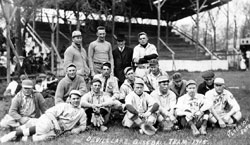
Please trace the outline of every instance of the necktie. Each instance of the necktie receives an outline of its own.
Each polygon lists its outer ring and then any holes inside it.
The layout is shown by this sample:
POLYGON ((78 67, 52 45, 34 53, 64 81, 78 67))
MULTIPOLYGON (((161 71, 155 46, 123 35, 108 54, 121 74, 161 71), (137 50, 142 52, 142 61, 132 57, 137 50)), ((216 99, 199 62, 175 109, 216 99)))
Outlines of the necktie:
POLYGON ((105 80, 103 88, 103 92, 105 92, 107 84, 108 77, 105 77, 105 80))

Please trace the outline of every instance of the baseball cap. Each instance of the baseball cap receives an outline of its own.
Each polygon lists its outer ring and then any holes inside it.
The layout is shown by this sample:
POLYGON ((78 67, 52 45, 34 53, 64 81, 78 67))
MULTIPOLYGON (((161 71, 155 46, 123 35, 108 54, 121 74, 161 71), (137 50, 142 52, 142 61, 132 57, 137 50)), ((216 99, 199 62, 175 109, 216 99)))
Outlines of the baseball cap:
POLYGON ((215 75, 212 71, 206 71, 202 74, 202 78, 207 79, 213 78, 215 75))
POLYGON ((76 65, 73 63, 71 63, 67 65, 67 68, 71 67, 75 67, 76 69, 76 65))
POLYGON ((40 75, 39 73, 39 78, 46 78, 47 77, 46 74, 42 73, 40 75))
POLYGON ((72 38, 78 36, 82 36, 81 32, 77 30, 75 31, 73 31, 72 34, 72 38))
POLYGON ((27 79, 27 76, 23 74, 20 76, 20 79, 21 81, 27 79))
POLYGON ((107 67, 111 68, 111 63, 107 62, 105 62, 104 61, 103 66, 107 66, 107 67))
POLYGON ((197 85, 197 84, 194 80, 190 80, 188 81, 187 82, 186 87, 192 84, 197 85))
POLYGON ((134 70, 133 69, 132 67, 126 67, 124 70, 124 74, 126 75, 130 70, 134 70))
POLYGON ((80 91, 76 90, 71 90, 69 95, 71 96, 73 94, 77 95, 81 97, 81 95, 80 91))
POLYGON ((28 79, 24 80, 22 82, 22 87, 25 88, 33 88, 33 81, 28 79))
POLYGON ((140 84, 144 85, 144 81, 140 78, 135 78, 134 84, 140 84))
POLYGON ((215 84, 225 84, 225 82, 223 78, 215 78, 214 83, 215 84))
POLYGON ((175 80, 181 80, 182 78, 182 77, 181 73, 177 72, 172 75, 173 80, 177 81, 175 80))
POLYGON ((149 65, 152 66, 158 65, 159 64, 157 59, 153 59, 149 61, 149 65))
POLYGON ((161 76, 160 75, 157 79, 159 84, 161 82, 169 81, 169 76, 165 75, 161 76))
POLYGON ((102 84, 101 80, 97 78, 95 78, 91 81, 91 85, 92 84, 96 82, 100 82, 98 83, 102 84))

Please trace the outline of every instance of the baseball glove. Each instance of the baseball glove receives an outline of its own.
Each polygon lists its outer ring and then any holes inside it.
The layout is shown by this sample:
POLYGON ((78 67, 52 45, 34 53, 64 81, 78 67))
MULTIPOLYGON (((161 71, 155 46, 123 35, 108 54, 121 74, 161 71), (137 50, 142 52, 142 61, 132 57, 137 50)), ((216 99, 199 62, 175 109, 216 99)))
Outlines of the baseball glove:
POLYGON ((172 121, 170 120, 164 120, 162 123, 162 130, 165 131, 171 131, 174 125, 172 121))
POLYGON ((147 123, 143 123, 141 126, 142 131, 147 135, 151 136, 155 134, 157 130, 154 126, 147 123))

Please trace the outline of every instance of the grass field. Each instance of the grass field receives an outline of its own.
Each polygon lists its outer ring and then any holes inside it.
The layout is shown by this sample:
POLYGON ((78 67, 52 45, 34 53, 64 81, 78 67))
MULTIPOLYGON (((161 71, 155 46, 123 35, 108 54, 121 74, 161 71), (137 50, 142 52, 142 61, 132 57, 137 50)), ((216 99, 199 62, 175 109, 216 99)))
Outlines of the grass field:
MULTIPOLYGON (((57 144, 64 145, 74 144, 99 145, 115 145, 119 144, 134 145, 182 145, 200 145, 204 144, 215 145, 250 145, 250 120, 250 105, 250 72, 242 72, 234 71, 232 72, 215 72, 216 76, 225 78, 226 85, 229 89, 234 95, 241 107, 241 110, 245 119, 235 128, 217 129, 208 128, 208 134, 205 136, 193 137, 190 130, 188 129, 170 132, 159 132, 155 135, 151 137, 144 135, 139 134, 138 130, 132 129, 127 129, 122 127, 120 122, 116 120, 111 121, 109 124, 109 130, 105 133, 95 130, 90 130, 86 132, 82 133, 78 135, 68 135, 66 134, 54 140, 43 142, 36 143, 28 142, 19 142, 14 144, 18 145, 25 144, 31 144, 46 145, 50 144, 57 145, 57 144)), ((202 80, 201 73, 197 72, 193 73, 183 72, 184 80, 195 79, 199 84, 202 80)), ((0 119, 7 112, 9 105, 9 101, 0 101, 0 119)), ((1 131, 0 130, 0 136, 7 132, 1 131)), ((5 87, 7 83, 2 83, 1 87, 5 87)), ((12 142, 5 144, 13 144, 12 142)), ((0 91, 5 89, 0 88, 0 91)))

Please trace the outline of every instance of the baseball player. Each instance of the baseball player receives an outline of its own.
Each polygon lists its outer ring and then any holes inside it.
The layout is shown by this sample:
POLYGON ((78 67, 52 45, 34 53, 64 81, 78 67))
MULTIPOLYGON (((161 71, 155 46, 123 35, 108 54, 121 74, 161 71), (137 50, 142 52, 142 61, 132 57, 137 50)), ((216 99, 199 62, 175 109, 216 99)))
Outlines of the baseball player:
POLYGON ((81 100, 81 106, 85 108, 86 108, 86 112, 88 120, 88 124, 92 124, 91 123, 96 127, 99 127, 101 131, 106 131, 108 128, 104 125, 108 122, 110 113, 110 107, 115 105, 118 106, 120 105, 121 107, 121 103, 117 100, 113 100, 108 96, 107 96, 101 91, 101 87, 102 83, 101 80, 97 79, 94 78, 91 83, 91 91, 84 95, 81 100))
POLYGON ((193 135, 196 136, 200 134, 205 135, 207 134, 206 130, 209 111, 208 111, 211 106, 211 104, 206 100, 205 99, 204 95, 200 94, 197 93, 197 85, 195 81, 194 80, 190 80, 187 82, 186 89, 187 93, 179 98, 176 107, 176 115, 179 117, 181 124, 182 127, 190 126, 192 130, 193 135), (200 126, 199 124, 201 123, 201 126, 199 130, 196 128, 200 126))
MULTIPOLYGON (((152 97, 148 94, 144 92, 143 93, 144 87, 144 82, 142 79, 138 78, 136 78, 134 84, 134 91, 128 94, 125 99, 125 107, 127 111, 122 122, 123 126, 131 128, 133 125, 138 126, 142 129, 138 130, 141 132, 139 133, 144 133, 148 134, 142 128, 143 123, 145 122, 151 125, 151 127, 155 124, 157 117, 156 111, 158 110, 159 106, 152 97)), ((155 127, 154 129, 154 133, 156 131, 155 127)), ((152 135, 154 134, 149 134, 152 135)))
MULTIPOLYGON (((165 127, 163 122, 166 121, 171 121, 172 123, 173 124, 177 122, 177 121, 174 115, 174 108, 176 105, 176 97, 175 93, 170 90, 169 89, 169 79, 168 75, 164 75, 166 76, 161 76, 157 79, 158 81, 159 88, 155 90, 150 94, 156 101, 159 105, 159 112, 157 121, 160 122, 161 125, 160 126, 163 131, 165 127)), ((171 129, 170 127, 169 131, 171 129)))
POLYGON ((15 137, 19 137, 26 136, 22 138, 27 140, 27 136, 32 136, 33 141, 40 141, 49 139, 58 136, 67 131, 69 131, 73 134, 77 134, 85 130, 86 128, 86 119, 87 121, 86 115, 83 108, 80 107, 80 101, 81 93, 77 90, 72 90, 69 95, 69 99, 70 103, 60 103, 53 107, 49 109, 36 121, 36 125, 28 128, 22 128, 22 129, 11 132, 9 134, 5 135, 0 139, 1 143, 7 142, 15 138, 15 137))
POLYGON ((209 91, 205 94, 205 97, 212 102, 212 104, 211 113, 209 117, 209 121, 213 123, 218 123, 221 128, 223 128, 227 126, 227 125, 231 125, 236 122, 240 120, 242 116, 242 114, 240 111, 240 107, 236 100, 233 96, 231 92, 225 89, 225 82, 223 78, 216 78, 214 81, 214 89, 213 89, 209 91))

